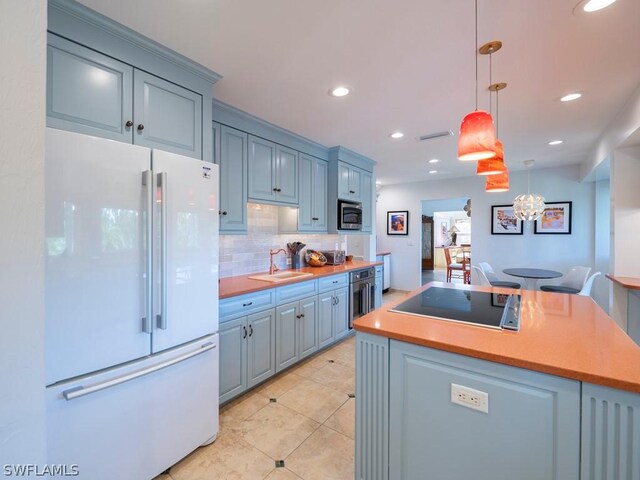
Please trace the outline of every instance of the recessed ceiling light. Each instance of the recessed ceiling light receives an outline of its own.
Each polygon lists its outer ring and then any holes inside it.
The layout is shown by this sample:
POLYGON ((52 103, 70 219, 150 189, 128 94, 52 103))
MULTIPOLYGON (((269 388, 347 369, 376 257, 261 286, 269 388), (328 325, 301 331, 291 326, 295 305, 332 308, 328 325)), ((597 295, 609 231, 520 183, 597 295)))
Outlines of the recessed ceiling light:
POLYGON ((575 92, 577 93, 571 93, 564 96, 560 98, 560 101, 563 102, 567 102, 579 99, 582 95, 583 94, 575 92))
POLYGON ((383 183, 379 180, 377 180, 376 183, 376 185, 380 185, 383 183))
POLYGON ((330 90, 329 92, 332 96, 339 97, 343 97, 347 95, 351 92, 351 89, 345 86, 339 86, 330 90))
POLYGON ((597 11, 605 8, 614 3, 617 0, 583 0, 579 5, 583 11, 589 13, 597 11))
POLYGON ((549 145, 558 145, 563 143, 563 140, 556 140, 548 142, 549 145))
POLYGON ((391 138, 396 139, 402 138, 405 135, 402 132, 398 131, 391 133, 390 136, 391 138))
POLYGON ((439 171, 435 170, 431 170, 430 169, 429 174, 435 174, 439 171))
POLYGON ((435 158, 430 160, 429 159, 428 163, 433 164, 437 163, 441 160, 435 158))

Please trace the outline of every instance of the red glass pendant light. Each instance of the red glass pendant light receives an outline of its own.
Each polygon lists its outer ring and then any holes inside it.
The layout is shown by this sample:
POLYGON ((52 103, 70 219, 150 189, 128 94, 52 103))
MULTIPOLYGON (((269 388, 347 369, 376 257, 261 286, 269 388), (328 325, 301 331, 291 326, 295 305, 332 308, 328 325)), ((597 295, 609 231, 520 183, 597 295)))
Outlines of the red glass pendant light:
POLYGON ((492 115, 485 111, 475 111, 466 115, 461 123, 458 147, 458 158, 462 161, 474 161, 486 159, 494 157, 496 153, 496 145, 495 130, 492 115))
POLYGON ((509 191, 509 179, 508 170, 505 166, 505 172, 501 174, 488 176, 486 178, 486 192, 496 193, 501 192, 505 192, 509 191))
POLYGON ((506 172, 506 167, 504 163, 504 150, 502 142, 498 139, 496 142, 496 152, 495 157, 478 161, 477 164, 476 174, 486 176, 497 175, 506 172))

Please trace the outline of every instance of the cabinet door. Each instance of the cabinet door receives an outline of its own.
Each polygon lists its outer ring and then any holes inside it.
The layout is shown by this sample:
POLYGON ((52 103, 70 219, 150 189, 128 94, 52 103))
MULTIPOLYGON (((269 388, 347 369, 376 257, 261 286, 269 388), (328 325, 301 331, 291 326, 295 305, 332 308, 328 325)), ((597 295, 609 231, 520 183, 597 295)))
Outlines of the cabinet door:
POLYGON ((202 158, 202 96, 196 93, 166 81, 158 77, 136 69, 134 73, 134 144, 155 148, 200 159, 202 158))
POLYGON ((126 126, 127 121, 133 121, 133 105, 132 101, 133 83, 133 68, 127 65, 54 35, 48 33, 47 62, 47 101, 46 106, 47 126, 110 139, 128 143, 132 143, 132 128, 126 126))
POLYGON ((334 311, 334 331, 336 340, 344 336, 349 333, 349 291, 348 287, 334 291, 335 302, 334 311))
POLYGON ((314 230, 318 232, 327 232, 327 200, 328 178, 328 167, 326 162, 314 158, 313 173, 313 201, 312 218, 314 230))
POLYGON ((360 170, 354 168, 350 168, 349 174, 349 178, 350 198, 355 201, 362 201, 362 190, 361 183, 362 179, 360 170))
POLYGON ((247 227, 247 182, 248 138, 246 133, 223 125, 220 129, 220 155, 219 159, 220 171, 220 232, 247 232, 247 227))
POLYGON ((276 193, 276 198, 278 202, 294 204, 298 204, 298 151, 278 145, 276 149, 277 158, 276 181, 276 187, 278 190, 276 193))
POLYGON ((248 335, 247 378, 249 388, 265 380, 275 374, 275 310, 273 309, 267 311, 254 314, 247 317, 248 335))
POLYGON ((314 231, 314 223, 312 220, 312 214, 315 206, 314 203, 314 159, 301 153, 298 160, 299 173, 298 177, 299 189, 299 199, 298 220, 297 231, 314 231))
POLYGON ((338 161, 338 197, 342 199, 351 199, 350 176, 351 169, 348 165, 338 161))
POLYGON ((361 199, 363 213, 362 218, 362 232, 372 232, 373 204, 373 178, 371 173, 363 171, 361 174, 361 199))
POLYGON ((298 360, 297 355, 296 346, 298 323, 298 302, 293 302, 288 304, 282 305, 276 308, 276 373, 294 364, 298 360))
POLYGON ((305 358, 318 350, 317 315, 317 297, 315 296, 300 301, 299 308, 299 316, 300 314, 298 333, 298 360, 305 358))
POLYGON ((220 164, 220 139, 221 125, 216 122, 212 122, 212 136, 213 144, 212 142, 213 152, 212 158, 214 164, 220 164))
POLYGON ((273 201, 276 197, 275 187, 276 159, 276 144, 253 136, 249 136, 248 171, 248 197, 252 199, 273 201))
POLYGON ((527 479, 546 480, 575 480, 579 479, 580 382, 471 358, 392 340, 390 352, 389 423, 389 479, 412 478, 499 480, 527 479), (484 392, 488 397, 486 413, 453 403, 451 392, 454 384, 484 392))
POLYGON ((334 305, 335 301, 334 292, 330 291, 318 296, 318 334, 319 348, 322 348, 330 344, 334 341, 334 305))
POLYGON ((383 279, 382 275, 375 277, 375 299, 374 308, 376 309, 381 307, 382 305, 382 297, 383 283, 383 279))
POLYGON ((247 317, 242 317, 231 321, 220 324, 219 333, 220 337, 219 344, 220 399, 220 403, 225 402, 235 397, 243 392, 247 389, 247 370, 246 366, 247 350, 247 343, 246 338, 248 337, 247 322, 247 317))

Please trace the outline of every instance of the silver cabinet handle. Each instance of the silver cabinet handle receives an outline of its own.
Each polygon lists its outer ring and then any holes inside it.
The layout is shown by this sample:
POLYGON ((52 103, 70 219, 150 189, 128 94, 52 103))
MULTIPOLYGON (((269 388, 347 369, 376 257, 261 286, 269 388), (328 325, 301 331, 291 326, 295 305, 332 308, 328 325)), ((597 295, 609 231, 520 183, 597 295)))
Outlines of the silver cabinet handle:
POLYGON ((145 218, 145 249, 145 266, 146 270, 145 293, 145 315, 142 319, 142 332, 151 334, 152 330, 153 304, 153 282, 152 275, 153 263, 152 244, 153 240, 152 223, 153 211, 154 189, 154 178, 150 169, 143 172, 142 183, 146 188, 146 196, 145 201, 146 205, 145 218))
POLYGON ((160 210, 160 312, 157 316, 156 321, 158 328, 166 330, 168 325, 167 302, 167 251, 167 233, 168 227, 167 222, 168 218, 167 211, 167 172, 157 174, 157 180, 161 195, 160 210))
POLYGON ((157 371, 176 364, 193 357, 214 349, 217 345, 211 342, 208 342, 202 345, 200 349, 193 351, 181 356, 153 366, 126 374, 88 387, 80 386, 67 390, 62 393, 63 397, 68 401, 93 393, 112 387, 157 371))

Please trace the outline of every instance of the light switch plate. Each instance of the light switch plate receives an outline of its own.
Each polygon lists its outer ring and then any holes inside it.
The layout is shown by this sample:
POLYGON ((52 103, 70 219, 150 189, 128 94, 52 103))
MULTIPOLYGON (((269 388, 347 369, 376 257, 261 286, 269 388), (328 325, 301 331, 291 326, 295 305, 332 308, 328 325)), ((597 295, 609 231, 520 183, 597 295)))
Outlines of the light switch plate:
POLYGON ((489 403, 489 398, 488 393, 452 383, 451 386, 451 402, 459 405, 485 413, 488 413, 489 403))

